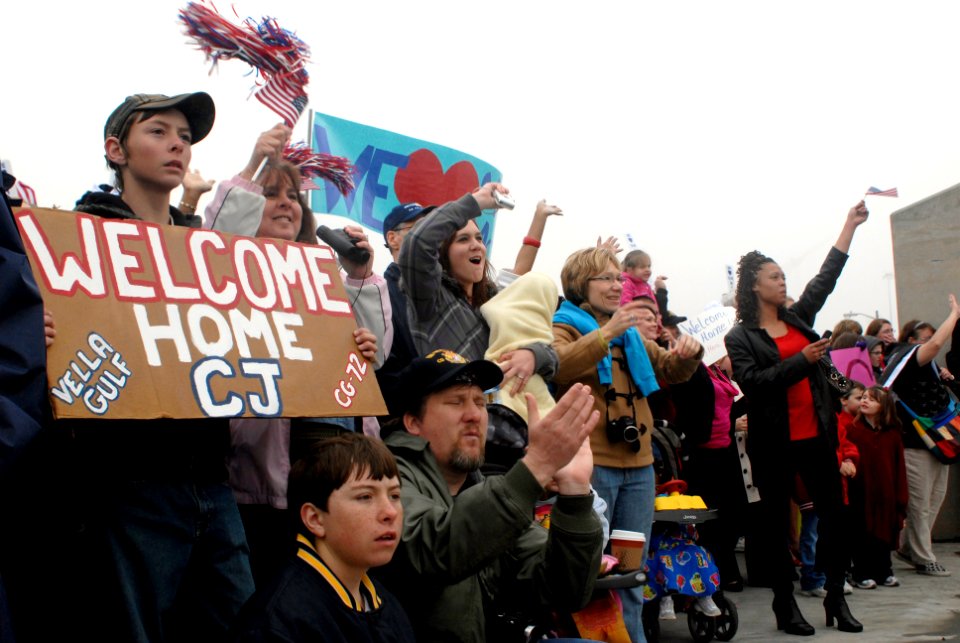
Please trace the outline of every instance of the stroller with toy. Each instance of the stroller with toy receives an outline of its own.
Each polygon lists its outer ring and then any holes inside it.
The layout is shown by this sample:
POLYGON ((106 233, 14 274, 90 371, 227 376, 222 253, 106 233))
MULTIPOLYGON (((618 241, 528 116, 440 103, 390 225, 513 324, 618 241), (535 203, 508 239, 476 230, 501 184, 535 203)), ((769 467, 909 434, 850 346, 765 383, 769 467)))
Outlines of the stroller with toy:
POLYGON ((710 554, 696 543, 695 525, 717 518, 717 511, 708 509, 698 496, 685 496, 686 482, 681 479, 683 461, 680 439, 676 432, 664 422, 657 422, 652 433, 658 496, 655 503, 653 534, 649 540, 647 558, 647 582, 644 588, 643 622, 647 640, 653 643, 659 640, 660 632, 661 607, 672 607, 663 611, 664 615, 675 617, 677 611, 686 611, 688 628, 693 640, 699 643, 714 640, 729 641, 735 636, 739 623, 736 605, 726 598, 720 588, 719 574, 710 554))

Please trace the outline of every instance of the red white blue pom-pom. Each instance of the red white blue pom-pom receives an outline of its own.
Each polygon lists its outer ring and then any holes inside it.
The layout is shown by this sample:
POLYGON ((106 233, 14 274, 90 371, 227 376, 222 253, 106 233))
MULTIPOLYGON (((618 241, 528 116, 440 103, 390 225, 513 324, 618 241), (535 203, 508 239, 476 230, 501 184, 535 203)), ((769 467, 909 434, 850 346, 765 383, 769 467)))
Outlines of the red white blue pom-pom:
POLYGON ((281 117, 288 126, 293 126, 307 105, 306 86, 310 80, 305 66, 310 57, 310 47, 293 33, 280 27, 274 18, 264 17, 259 23, 250 18, 237 25, 221 16, 211 4, 200 2, 191 2, 178 14, 187 34, 216 68, 220 60, 238 59, 252 66, 262 79, 254 91, 257 98, 281 117))
POLYGON ((315 152, 303 142, 288 145, 284 150, 283 159, 299 167, 302 178, 301 189, 308 190, 321 188, 313 179, 325 179, 333 184, 341 194, 346 195, 354 189, 354 169, 348 158, 315 152))

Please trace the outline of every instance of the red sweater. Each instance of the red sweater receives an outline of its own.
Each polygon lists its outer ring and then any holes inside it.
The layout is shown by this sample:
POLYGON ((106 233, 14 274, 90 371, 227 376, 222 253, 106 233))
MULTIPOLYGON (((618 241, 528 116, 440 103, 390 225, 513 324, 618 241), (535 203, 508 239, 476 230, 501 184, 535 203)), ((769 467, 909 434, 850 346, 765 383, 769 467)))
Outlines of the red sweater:
MULTIPOLYGON (((790 386, 787 391, 790 439, 794 441, 814 438, 818 435, 819 430, 809 378, 805 378, 790 386)), ((810 342, 796 327, 787 323, 787 333, 780 337, 774 338, 782 362, 803 350, 810 342)))
MULTIPOLYGON (((854 416, 842 411, 837 414, 838 423, 837 427, 838 433, 838 445, 837 454, 838 466, 845 460, 850 460, 858 470, 856 475, 859 475, 860 457, 857 446, 850 441, 847 437, 847 430, 849 426, 854 420, 854 416)), ((848 487, 849 478, 845 476, 841 476, 844 504, 849 504, 848 487)))
POLYGON ((899 430, 888 428, 875 429, 865 422, 861 417, 847 426, 847 438, 859 449, 860 459, 857 475, 850 483, 858 494, 862 496, 865 525, 868 532, 886 543, 892 550, 897 547, 899 534, 905 518, 908 494, 901 434, 899 430))

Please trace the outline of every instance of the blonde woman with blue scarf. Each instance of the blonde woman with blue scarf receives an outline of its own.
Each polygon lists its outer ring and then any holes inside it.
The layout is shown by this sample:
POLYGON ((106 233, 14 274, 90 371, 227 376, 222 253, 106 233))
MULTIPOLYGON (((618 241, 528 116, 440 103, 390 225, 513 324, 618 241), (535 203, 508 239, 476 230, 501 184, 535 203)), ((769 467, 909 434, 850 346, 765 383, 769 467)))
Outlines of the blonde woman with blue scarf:
MULTIPOLYGON (((601 424, 592 432, 591 441, 595 464, 592 485, 607 504, 607 517, 611 528, 642 532, 649 537, 653 519, 655 488, 651 442, 652 417, 646 397, 660 388, 658 383, 673 384, 689 380, 703 355, 703 347, 689 335, 681 335, 674 347, 667 350, 641 337, 635 326, 657 315, 644 301, 631 301, 620 307, 621 267, 614 253, 605 248, 590 248, 576 252, 568 258, 561 272, 561 283, 565 299, 553 318, 554 347, 559 357, 559 369, 554 379, 561 395, 575 383, 589 384, 601 417, 601 424)), ((641 618, 642 593, 640 588, 621 590, 626 626, 634 643, 645 642, 641 618)))

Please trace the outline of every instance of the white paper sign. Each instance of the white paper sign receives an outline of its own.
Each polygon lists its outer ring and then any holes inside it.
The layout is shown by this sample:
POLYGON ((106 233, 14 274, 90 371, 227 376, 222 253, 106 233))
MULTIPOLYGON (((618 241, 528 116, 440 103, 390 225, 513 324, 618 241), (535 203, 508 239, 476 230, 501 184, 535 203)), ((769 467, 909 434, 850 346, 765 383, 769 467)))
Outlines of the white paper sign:
POLYGON ((703 363, 710 365, 723 358, 726 354, 724 343, 724 337, 733 326, 735 322, 735 309, 731 307, 725 307, 716 303, 709 306, 698 315, 678 324, 681 331, 696 338, 705 348, 703 363))

